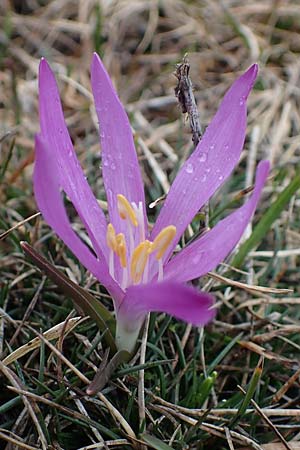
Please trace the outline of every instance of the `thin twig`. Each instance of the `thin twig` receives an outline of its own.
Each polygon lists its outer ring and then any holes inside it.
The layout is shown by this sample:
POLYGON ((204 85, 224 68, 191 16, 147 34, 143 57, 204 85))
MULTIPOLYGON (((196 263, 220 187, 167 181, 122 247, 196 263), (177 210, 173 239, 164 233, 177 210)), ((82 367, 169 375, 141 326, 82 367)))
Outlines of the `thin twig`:
POLYGON ((178 81, 177 85, 175 88, 175 94, 181 107, 183 114, 187 113, 189 118, 190 126, 192 134, 192 139, 195 147, 197 146, 201 138, 202 134, 202 129, 198 110, 193 91, 193 87, 191 79, 189 76, 190 65, 187 58, 187 55, 185 55, 182 62, 176 66, 175 76, 177 77, 178 81))

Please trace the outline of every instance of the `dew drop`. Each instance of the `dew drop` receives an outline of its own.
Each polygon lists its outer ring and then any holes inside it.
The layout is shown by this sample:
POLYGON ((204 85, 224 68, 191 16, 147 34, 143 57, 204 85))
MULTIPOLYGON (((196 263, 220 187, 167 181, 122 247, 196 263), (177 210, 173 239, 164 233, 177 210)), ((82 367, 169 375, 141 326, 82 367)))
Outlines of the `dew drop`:
POLYGON ((103 159, 103 166, 108 167, 109 163, 107 159, 103 159))
POLYGON ((245 97, 243 96, 241 97, 240 97, 239 101, 239 105, 242 106, 244 105, 245 101, 245 97))
POLYGON ((206 174, 207 173, 210 173, 211 172, 211 168, 209 167, 205 169, 206 174))
POLYGON ((225 176, 221 175, 218 177, 219 181, 222 181, 224 177, 225 176))
POLYGON ((229 149, 229 145, 227 144, 225 144, 224 149, 227 151, 229 149))
POLYGON ((112 162, 110 168, 113 170, 117 169, 116 168, 116 166, 114 162, 112 162))
POLYGON ((204 173, 201 177, 201 182, 205 182, 207 179, 206 173, 205 175, 204 173))
POLYGON ((206 162, 207 158, 207 154, 205 153, 201 153, 198 159, 200 163, 201 162, 206 162))
POLYGON ((194 169, 193 165, 190 163, 189 162, 186 166, 185 171, 186 169, 186 172, 190 174, 193 173, 194 169))
POLYGON ((193 264, 198 264, 203 256, 203 252, 198 253, 197 255, 193 256, 192 261, 193 264))
POLYGON ((215 146, 214 144, 211 144, 209 147, 210 150, 214 150, 215 146))
POLYGON ((133 164, 129 164, 128 169, 126 170, 128 170, 127 174, 128 178, 133 179, 134 177, 135 170, 135 166, 133 164))
POLYGON ((238 217, 238 221, 241 222, 245 221, 244 220, 244 214, 243 213, 239 213, 237 217, 238 217))
POLYGON ((110 204, 113 200, 113 193, 111 189, 109 187, 107 190, 107 199, 110 204))
POLYGON ((193 264, 197 264, 198 263, 200 258, 198 254, 197 256, 195 256, 192 258, 192 262, 193 264))

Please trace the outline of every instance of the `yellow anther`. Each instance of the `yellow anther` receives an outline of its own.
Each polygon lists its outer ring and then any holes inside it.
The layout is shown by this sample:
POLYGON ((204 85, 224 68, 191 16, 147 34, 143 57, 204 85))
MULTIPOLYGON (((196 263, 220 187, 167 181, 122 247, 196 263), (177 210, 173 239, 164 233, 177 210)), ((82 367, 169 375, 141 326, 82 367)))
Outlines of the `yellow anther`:
POLYGON ((134 250, 131 259, 131 263, 130 267, 131 273, 131 277, 134 284, 139 283, 142 277, 151 251, 152 244, 149 240, 145 240, 140 243, 134 250))
POLYGON ((117 248, 117 243, 115 230, 112 224, 110 222, 107 227, 106 239, 108 247, 115 252, 116 252, 117 248))
POLYGON ((126 245, 125 238, 123 233, 120 233, 116 235, 116 244, 117 242, 116 252, 119 257, 121 265, 124 268, 126 268, 127 264, 126 257, 126 245))
POLYGON ((152 244, 151 251, 152 252, 157 251, 156 256, 155 256, 157 260, 161 259, 176 234, 176 228, 173 224, 162 229, 160 233, 157 235, 152 244))
POLYGON ((138 222, 135 211, 129 202, 126 198, 126 197, 121 194, 118 194, 117 197, 118 205, 118 209, 120 217, 125 220, 125 219, 129 219, 133 226, 137 227, 138 226, 138 222))

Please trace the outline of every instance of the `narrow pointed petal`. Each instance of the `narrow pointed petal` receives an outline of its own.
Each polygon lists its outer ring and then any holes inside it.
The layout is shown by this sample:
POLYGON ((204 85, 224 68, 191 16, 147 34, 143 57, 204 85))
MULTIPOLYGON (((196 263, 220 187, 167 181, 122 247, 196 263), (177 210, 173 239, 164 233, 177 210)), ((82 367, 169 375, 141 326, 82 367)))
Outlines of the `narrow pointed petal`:
MULTIPOLYGON (((108 250, 106 243, 106 218, 91 190, 86 180, 75 153, 65 122, 58 89, 56 81, 47 61, 43 59, 40 64, 39 73, 39 106, 41 133, 42 139, 51 152, 49 156, 58 180, 59 187, 63 189, 72 202, 86 228, 93 245, 95 251, 100 259, 103 255, 107 259, 108 250)), ((44 169, 46 173, 48 169, 46 165, 44 169)), ((38 150, 41 154, 42 149, 38 150)), ((53 207, 55 210, 55 203, 53 207)))
POLYGON ((64 242, 83 265, 104 285, 114 298, 117 307, 124 295, 117 283, 109 276, 107 264, 104 258, 100 260, 95 257, 84 243, 80 239, 73 230, 71 226, 65 210, 60 190, 61 185, 60 180, 60 174, 57 168, 57 162, 53 157, 53 149, 50 149, 40 136, 36 136, 36 157, 34 171, 34 191, 36 200, 39 208, 45 220, 64 242))
POLYGON ((174 244, 165 255, 164 261, 166 261, 187 226, 192 220, 195 215, 230 174, 238 161, 243 147, 246 129, 246 100, 255 80, 257 73, 257 65, 254 65, 235 82, 226 94, 217 112, 196 149, 182 167, 171 187, 153 230, 151 240, 166 226, 174 224, 177 228, 176 238, 174 244))
POLYGON ((251 197, 243 206, 221 221, 210 231, 200 238, 185 248, 177 255, 168 262, 164 269, 164 279, 175 279, 180 282, 185 282, 200 277, 215 268, 220 262, 224 260, 237 244, 244 232, 255 210, 267 177, 269 172, 269 161, 262 161, 258 166, 256 176, 256 182, 254 190, 251 197))
POLYGON ((117 194, 121 194, 125 196, 129 202, 142 203, 144 208, 145 203, 143 186, 141 174, 139 167, 130 124, 126 113, 116 93, 108 74, 105 69, 98 55, 94 54, 91 70, 91 82, 100 129, 100 139, 102 154, 102 172, 107 195, 110 220, 114 225, 118 233, 122 232, 127 235, 127 228, 124 222, 119 216, 117 205, 117 194))
POLYGON ((132 332, 140 325, 148 312, 164 312, 184 321, 191 323, 196 326, 201 326, 207 324, 215 315, 215 310, 211 309, 213 305, 214 298, 210 295, 204 292, 200 292, 194 288, 174 281, 163 281, 165 282, 130 286, 127 290, 117 315, 117 322, 122 321, 122 327, 132 332))

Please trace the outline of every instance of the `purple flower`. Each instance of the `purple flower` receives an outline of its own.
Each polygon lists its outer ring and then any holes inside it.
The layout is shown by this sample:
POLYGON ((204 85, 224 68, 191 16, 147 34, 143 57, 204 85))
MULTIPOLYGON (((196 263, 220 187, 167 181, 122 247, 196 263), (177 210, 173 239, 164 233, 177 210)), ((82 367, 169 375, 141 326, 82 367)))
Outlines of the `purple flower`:
POLYGON ((257 74, 257 65, 253 66, 234 83, 225 96, 219 109, 194 152, 181 168, 169 192, 152 232, 148 231, 143 185, 129 121, 100 58, 95 54, 92 62, 91 79, 97 114, 100 122, 100 138, 102 153, 102 170, 108 205, 109 224, 88 184, 78 161, 65 123, 56 81, 45 59, 41 60, 39 75, 39 100, 41 133, 36 136, 36 157, 34 173, 34 190, 37 203, 46 221, 82 263, 107 289, 113 298, 117 321, 116 341, 119 349, 133 350, 140 329, 147 313, 153 311, 164 312, 198 326, 206 324, 214 317, 213 297, 185 284, 215 268, 233 249, 242 235, 255 209, 269 170, 268 161, 261 162, 257 169, 255 189, 245 204, 219 223, 211 230, 171 258, 172 253, 185 229, 199 210, 230 174, 237 163, 244 143, 246 126, 246 100, 257 74), (84 224, 93 248, 93 253, 72 229, 64 207, 61 191, 65 192, 84 224))

